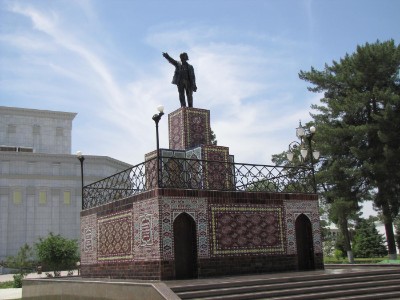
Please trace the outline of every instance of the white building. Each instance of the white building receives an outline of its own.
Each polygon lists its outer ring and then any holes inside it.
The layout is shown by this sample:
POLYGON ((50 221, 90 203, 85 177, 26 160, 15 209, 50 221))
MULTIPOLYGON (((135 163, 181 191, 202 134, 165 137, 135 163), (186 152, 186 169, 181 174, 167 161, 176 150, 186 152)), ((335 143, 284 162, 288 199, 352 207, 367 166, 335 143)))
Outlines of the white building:
MULTIPOLYGON (((77 113, 73 113, 5 107, 0 106, 0 261, 10 255, 15 255, 21 246, 25 243, 32 245, 41 237, 47 236, 49 232, 78 240, 80 236, 81 184, 81 167, 76 155, 71 154, 71 140, 72 122, 77 113)), ((84 165, 84 179, 85 185, 129 168, 129 164, 104 156, 85 156, 84 165)))

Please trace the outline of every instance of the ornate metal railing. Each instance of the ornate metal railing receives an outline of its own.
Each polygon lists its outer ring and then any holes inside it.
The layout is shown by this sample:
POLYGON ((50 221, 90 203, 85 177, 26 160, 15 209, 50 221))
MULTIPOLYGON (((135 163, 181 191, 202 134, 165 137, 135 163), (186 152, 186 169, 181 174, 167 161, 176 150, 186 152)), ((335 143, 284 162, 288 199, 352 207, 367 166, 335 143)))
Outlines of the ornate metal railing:
POLYGON ((313 193, 312 169, 307 167, 289 167, 247 164, 222 161, 214 161, 169 157, 160 157, 160 159, 154 158, 111 176, 84 187, 83 192, 83 209, 91 208, 153 189, 157 187, 164 188, 229 191, 266 192, 284 192, 313 193), (157 169, 157 161, 159 161, 159 169, 157 169))

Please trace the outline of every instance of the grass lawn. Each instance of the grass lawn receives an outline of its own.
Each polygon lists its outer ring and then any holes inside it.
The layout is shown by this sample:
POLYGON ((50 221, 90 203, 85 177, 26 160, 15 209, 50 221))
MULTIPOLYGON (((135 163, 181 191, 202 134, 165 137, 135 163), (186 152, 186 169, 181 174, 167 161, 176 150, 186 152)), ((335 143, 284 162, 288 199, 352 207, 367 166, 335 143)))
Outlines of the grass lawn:
MULTIPOLYGON (((400 260, 388 260, 387 257, 382 257, 378 258, 354 258, 355 264, 386 264, 390 263, 391 264, 399 264, 400 260)), ((334 257, 324 257, 324 263, 327 264, 347 264, 348 262, 347 258, 340 258, 338 259, 334 257)))
POLYGON ((13 281, 8 281, 4 282, 0 282, 0 289, 14 288, 13 287, 13 281))

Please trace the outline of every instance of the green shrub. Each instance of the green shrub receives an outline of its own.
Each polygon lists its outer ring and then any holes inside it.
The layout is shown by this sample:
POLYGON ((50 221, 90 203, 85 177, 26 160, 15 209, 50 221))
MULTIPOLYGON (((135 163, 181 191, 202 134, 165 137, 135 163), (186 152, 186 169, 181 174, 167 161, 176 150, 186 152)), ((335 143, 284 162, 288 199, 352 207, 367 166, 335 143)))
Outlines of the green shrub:
POLYGON ((22 281, 24 277, 24 275, 22 274, 17 274, 13 275, 14 280, 13 284, 13 288, 22 288, 22 281))
POLYGON ((78 249, 78 245, 77 241, 65 238, 60 235, 55 235, 51 233, 45 238, 40 238, 38 242, 35 244, 37 252, 37 255, 39 259, 41 264, 47 269, 54 271, 54 275, 58 274, 58 271, 65 270, 69 270, 75 267, 76 263, 79 259, 78 249))

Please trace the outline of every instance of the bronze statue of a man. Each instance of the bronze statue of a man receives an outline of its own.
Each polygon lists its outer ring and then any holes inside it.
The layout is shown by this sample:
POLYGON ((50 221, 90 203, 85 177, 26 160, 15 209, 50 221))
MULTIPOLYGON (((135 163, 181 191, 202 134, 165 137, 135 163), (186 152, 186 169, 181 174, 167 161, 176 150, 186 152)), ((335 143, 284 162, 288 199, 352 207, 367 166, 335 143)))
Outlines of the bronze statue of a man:
POLYGON ((176 84, 178 89, 179 95, 179 99, 182 107, 186 107, 185 96, 185 91, 189 107, 193 107, 193 92, 197 92, 197 88, 195 78, 194 67, 186 62, 189 60, 187 53, 180 53, 180 58, 181 62, 175 60, 170 57, 167 52, 162 54, 171 64, 175 66, 175 72, 173 77, 172 84, 176 84))

